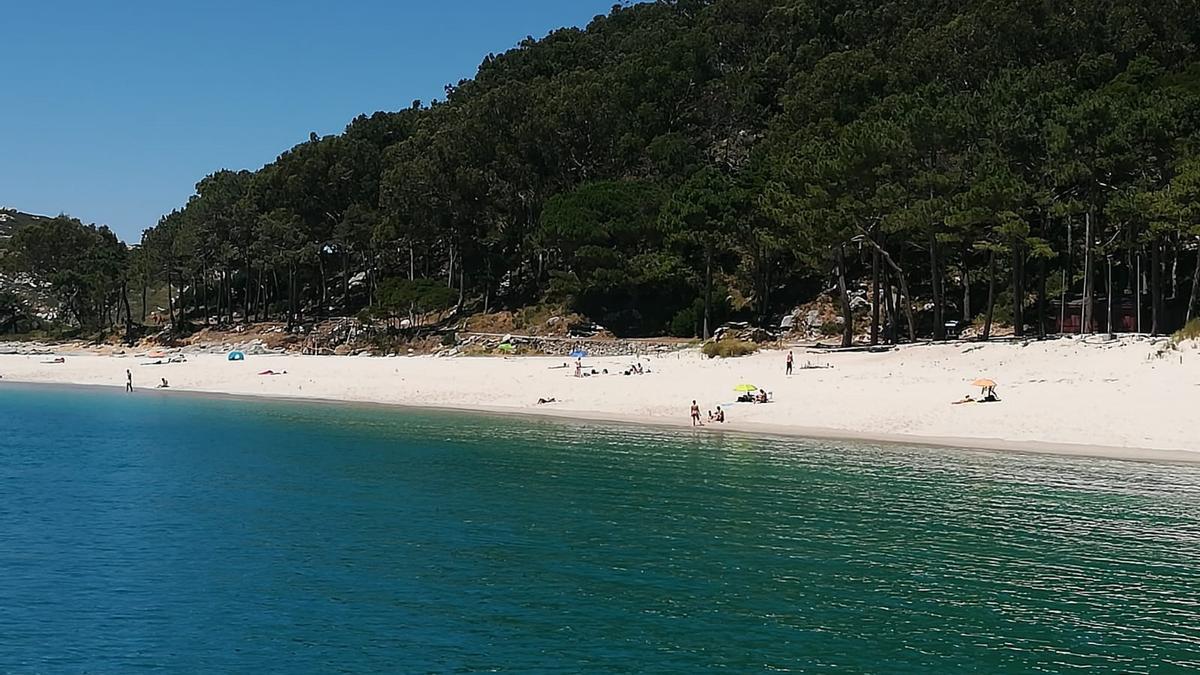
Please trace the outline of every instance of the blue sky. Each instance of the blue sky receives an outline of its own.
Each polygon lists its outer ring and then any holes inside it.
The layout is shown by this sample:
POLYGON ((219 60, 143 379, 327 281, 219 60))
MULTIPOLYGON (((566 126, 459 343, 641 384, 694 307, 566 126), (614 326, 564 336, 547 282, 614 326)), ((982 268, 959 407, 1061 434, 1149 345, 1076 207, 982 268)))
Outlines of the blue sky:
POLYGON ((258 168, 314 131, 321 135, 339 132, 358 113, 405 108, 415 99, 441 98, 444 85, 473 75, 486 53, 505 51, 529 34, 539 38, 558 26, 583 25, 611 8, 616 0, 325 0, 175 2, 168 0, 21 2, 4 2, 0 67, 0 205, 52 216, 63 211, 90 223, 107 224, 126 240, 134 241, 163 214, 184 203, 201 176, 220 168, 258 168))

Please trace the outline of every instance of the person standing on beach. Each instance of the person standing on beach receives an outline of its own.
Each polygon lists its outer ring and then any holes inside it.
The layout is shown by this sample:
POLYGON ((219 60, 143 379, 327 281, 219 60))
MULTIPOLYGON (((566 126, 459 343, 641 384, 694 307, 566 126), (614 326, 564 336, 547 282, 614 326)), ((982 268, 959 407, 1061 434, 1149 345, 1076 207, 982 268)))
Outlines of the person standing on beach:
POLYGON ((786 357, 786 375, 793 375, 793 363, 794 359, 792 351, 789 351, 786 357))
POLYGON ((126 392, 133 392, 132 381, 132 376, 131 372, 128 368, 126 371, 127 378, 126 383, 126 392))
POLYGON ((696 400, 693 400, 691 407, 691 418, 693 426, 703 426, 701 419, 700 410, 696 400))

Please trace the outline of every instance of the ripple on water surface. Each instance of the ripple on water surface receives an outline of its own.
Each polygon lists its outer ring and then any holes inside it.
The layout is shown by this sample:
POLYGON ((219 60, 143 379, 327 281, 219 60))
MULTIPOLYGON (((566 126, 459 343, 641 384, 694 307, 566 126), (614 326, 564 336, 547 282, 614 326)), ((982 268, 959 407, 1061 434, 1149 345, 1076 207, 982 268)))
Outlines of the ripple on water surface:
POLYGON ((1200 467, 741 437, 375 409, 4 387, 0 397, 0 672, 171 670, 353 671, 546 670, 588 671, 823 670, 885 672, 1078 670, 1141 672, 1200 668, 1200 467))

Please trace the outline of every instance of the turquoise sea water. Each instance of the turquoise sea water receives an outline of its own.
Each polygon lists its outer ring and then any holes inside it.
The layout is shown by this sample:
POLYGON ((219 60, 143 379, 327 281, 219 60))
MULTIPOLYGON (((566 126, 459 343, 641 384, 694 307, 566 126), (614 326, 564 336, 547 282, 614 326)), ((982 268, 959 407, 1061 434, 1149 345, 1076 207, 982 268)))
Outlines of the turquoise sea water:
POLYGON ((760 672, 1176 672, 1200 667, 1200 467, 779 440, 363 408, 4 386, 0 391, 0 672, 466 672, 760 672))

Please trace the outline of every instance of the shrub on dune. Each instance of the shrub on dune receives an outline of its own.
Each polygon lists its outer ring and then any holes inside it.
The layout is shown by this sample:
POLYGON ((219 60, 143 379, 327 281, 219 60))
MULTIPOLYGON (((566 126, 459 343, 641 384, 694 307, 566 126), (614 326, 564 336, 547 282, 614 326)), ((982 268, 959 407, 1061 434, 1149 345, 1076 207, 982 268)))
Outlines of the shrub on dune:
POLYGON ((702 353, 711 358, 719 357, 726 358, 744 356, 756 352, 758 348, 754 343, 746 341, 734 339, 726 339, 706 343, 702 346, 702 353))

